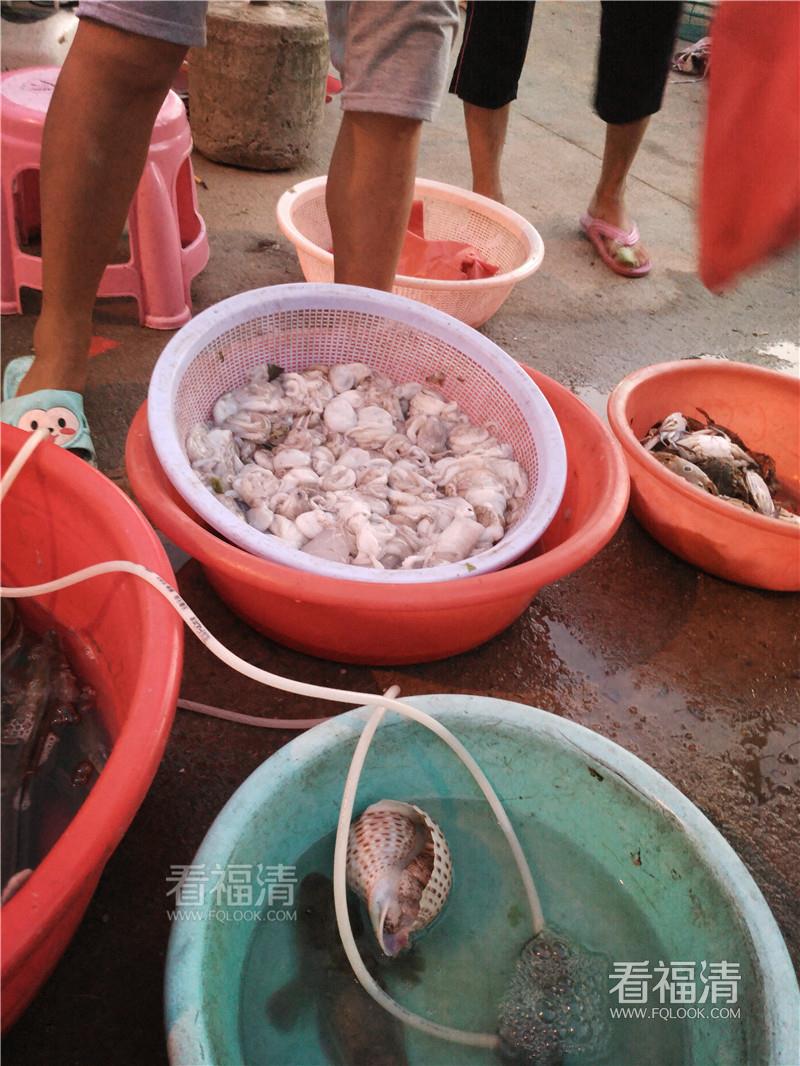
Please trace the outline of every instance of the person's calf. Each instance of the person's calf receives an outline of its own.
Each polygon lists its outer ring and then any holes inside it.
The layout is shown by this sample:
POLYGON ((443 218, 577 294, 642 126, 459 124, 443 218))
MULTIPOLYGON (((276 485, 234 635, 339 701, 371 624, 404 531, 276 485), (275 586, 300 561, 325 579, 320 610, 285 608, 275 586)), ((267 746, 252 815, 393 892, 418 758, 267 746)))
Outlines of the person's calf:
POLYGON ((501 164, 510 111, 510 104, 494 109, 476 106, 464 101, 465 123, 468 139, 473 182, 473 191, 502 203, 505 203, 501 180, 501 164))
POLYGON ((332 231, 336 282, 391 290, 406 230, 413 196, 416 165, 422 121, 380 113, 348 111, 344 115, 330 165, 326 193, 326 205, 332 231))
POLYGON ((41 173, 43 282, 42 312, 34 333, 35 362, 19 383, 18 396, 42 389, 65 389, 81 393, 85 386, 94 301, 104 269, 110 260, 144 164, 154 120, 186 51, 184 47, 83 19, 58 79, 43 134, 41 173))

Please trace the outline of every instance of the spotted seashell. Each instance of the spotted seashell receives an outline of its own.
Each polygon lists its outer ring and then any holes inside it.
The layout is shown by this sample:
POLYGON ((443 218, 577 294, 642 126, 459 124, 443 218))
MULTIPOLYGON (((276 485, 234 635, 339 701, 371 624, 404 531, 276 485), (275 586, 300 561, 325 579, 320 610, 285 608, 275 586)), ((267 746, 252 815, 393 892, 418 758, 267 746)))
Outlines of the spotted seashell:
POLYGON ((452 882, 452 862, 448 845, 440 828, 424 811, 410 804, 391 800, 383 800, 368 807, 350 829, 347 857, 347 881, 350 888, 366 902, 375 935, 384 953, 393 957, 409 945, 411 936, 428 926, 440 913, 448 897, 452 882))

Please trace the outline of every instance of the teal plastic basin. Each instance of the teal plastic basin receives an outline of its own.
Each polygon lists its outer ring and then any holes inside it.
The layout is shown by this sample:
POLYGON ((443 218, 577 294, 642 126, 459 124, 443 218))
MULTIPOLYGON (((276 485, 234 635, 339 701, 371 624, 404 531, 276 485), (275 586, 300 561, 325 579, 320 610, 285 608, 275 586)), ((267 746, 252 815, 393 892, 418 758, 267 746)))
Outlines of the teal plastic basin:
MULTIPOLYGON (((431 695, 408 701, 441 719, 463 742, 490 778, 519 833, 542 896, 545 917, 593 951, 602 951, 617 974, 621 963, 646 963, 648 971, 677 962, 693 962, 698 999, 713 965, 724 961, 737 965, 736 998, 721 1001, 734 1016, 712 1017, 709 997, 702 1017, 686 1016, 672 995, 663 1005, 651 981, 644 1009, 661 1009, 661 1016, 634 1023, 636 1029, 612 1030, 617 1044, 602 1058, 566 1057, 565 1064, 628 1066, 796 1066, 800 1061, 800 994, 785 944, 763 897, 742 862, 701 812, 659 774, 616 744, 572 722, 528 706, 473 696, 431 695)), ((362 778, 356 810, 379 799, 430 800, 452 847, 455 880, 451 899, 433 930, 417 944, 427 966, 404 997, 409 1006, 440 1021, 474 1028, 491 1026, 491 1013, 478 1000, 496 970, 507 973, 528 933, 513 866, 474 860, 473 842, 490 831, 482 819, 470 830, 480 796, 472 779, 444 744, 423 728, 390 713, 376 734, 362 778), (448 1000, 448 959, 466 983, 448 1000)), ((228 899, 223 921, 217 903, 183 901, 173 925, 166 968, 166 1024, 172 1066, 312 1066, 328 1062, 318 1040, 313 1009, 307 1009, 288 1038, 272 1032, 264 1006, 271 992, 296 976, 295 933, 289 922, 264 924, 243 908, 237 918, 228 899)), ((369 709, 361 708, 342 715, 292 741, 262 765, 239 788, 216 819, 192 864, 195 871, 249 869, 282 863, 302 869, 302 855, 335 829, 345 773, 369 709)), ((408 1062, 428 1066, 498 1062, 491 1052, 456 1048, 415 1033, 406 1035, 408 1062)), ((604 1015, 623 1001, 609 978, 608 1001, 597 1008, 604 1015)))

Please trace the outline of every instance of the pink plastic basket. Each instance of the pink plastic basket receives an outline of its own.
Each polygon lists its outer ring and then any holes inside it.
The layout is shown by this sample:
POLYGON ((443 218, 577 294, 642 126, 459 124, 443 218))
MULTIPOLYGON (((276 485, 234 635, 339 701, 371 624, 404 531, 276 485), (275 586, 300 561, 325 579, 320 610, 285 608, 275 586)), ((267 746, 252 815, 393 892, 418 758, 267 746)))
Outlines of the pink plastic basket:
MULTIPOLYGON (((460 281, 428 279, 397 275, 392 291, 439 309, 474 327, 482 325, 498 310, 517 282, 536 272, 543 261, 544 245, 536 229, 517 213, 490 199, 448 184, 426 179, 416 179, 414 198, 424 203, 425 235, 433 239, 461 240, 477 248, 483 259, 499 266, 499 273, 489 278, 460 281)), ((294 245, 306 281, 329 283, 334 281, 333 254, 326 250, 333 243, 325 205, 326 175, 299 183, 282 194, 277 206, 277 222, 282 232, 294 245)))

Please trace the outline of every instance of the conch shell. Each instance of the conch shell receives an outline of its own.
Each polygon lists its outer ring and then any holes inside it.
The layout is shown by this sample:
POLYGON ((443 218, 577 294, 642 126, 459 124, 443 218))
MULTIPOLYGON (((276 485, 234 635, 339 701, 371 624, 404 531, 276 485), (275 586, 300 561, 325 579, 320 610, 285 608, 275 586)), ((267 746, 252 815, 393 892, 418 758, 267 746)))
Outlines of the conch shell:
POLYGON ((349 887, 366 902, 372 926, 379 944, 386 955, 393 956, 409 946, 410 937, 430 924, 443 908, 452 885, 452 862, 449 849, 440 827, 421 809, 407 803, 390 800, 383 800, 368 807, 350 829, 347 856, 347 882, 349 887))

